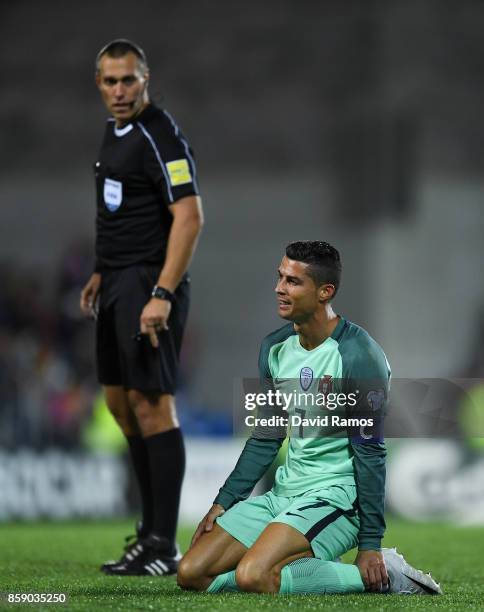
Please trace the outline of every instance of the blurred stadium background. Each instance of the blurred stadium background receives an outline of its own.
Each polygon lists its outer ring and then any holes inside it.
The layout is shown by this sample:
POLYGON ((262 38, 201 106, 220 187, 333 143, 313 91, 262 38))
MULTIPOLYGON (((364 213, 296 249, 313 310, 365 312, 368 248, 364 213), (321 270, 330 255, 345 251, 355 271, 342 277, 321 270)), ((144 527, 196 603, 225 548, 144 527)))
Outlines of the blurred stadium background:
MULTIPOLYGON (((102 402, 94 375, 93 324, 82 319, 77 306, 80 289, 92 270, 95 204, 92 169, 104 127, 105 113, 94 86, 93 61, 98 48, 114 37, 125 36, 143 45, 151 64, 151 97, 174 113, 196 151, 206 213, 206 227, 192 268, 193 304, 184 348, 179 413, 187 439, 188 463, 181 517, 183 525, 194 524, 207 509, 243 444, 231 435, 234 379, 255 376, 260 338, 279 325, 273 294, 276 267, 287 243, 297 239, 326 239, 341 249, 345 270, 337 311, 366 327, 385 349, 396 377, 474 378, 473 401, 484 411, 484 294, 482 279, 484 247, 484 112, 484 3, 471 0, 324 1, 317 3, 274 0, 265 3, 116 1, 74 3, 19 1, 0 6, 3 87, 0 98, 2 235, 0 256, 0 520, 129 516, 137 505, 122 442, 102 402)), ((466 440, 400 440, 390 448, 388 506, 393 513, 417 520, 450 520, 459 524, 484 523, 484 445, 466 440)))

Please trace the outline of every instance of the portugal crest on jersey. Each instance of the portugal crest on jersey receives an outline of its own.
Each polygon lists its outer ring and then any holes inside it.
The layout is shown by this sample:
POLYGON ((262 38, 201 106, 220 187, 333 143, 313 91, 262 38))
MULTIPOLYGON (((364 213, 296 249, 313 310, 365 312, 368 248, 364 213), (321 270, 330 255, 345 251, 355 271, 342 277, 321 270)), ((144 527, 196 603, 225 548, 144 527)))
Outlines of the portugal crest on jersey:
POLYGON ((308 390, 313 380, 313 370, 309 367, 303 367, 300 372, 300 383, 303 390, 306 391, 308 390))
POLYGON ((103 195, 105 204, 109 211, 113 212, 118 209, 122 202, 122 183, 113 179, 105 178, 104 185, 103 195))
POLYGON ((332 392, 332 387, 333 385, 332 380, 332 376, 330 375, 325 375, 320 379, 318 387, 318 392, 325 396, 329 393, 332 392))

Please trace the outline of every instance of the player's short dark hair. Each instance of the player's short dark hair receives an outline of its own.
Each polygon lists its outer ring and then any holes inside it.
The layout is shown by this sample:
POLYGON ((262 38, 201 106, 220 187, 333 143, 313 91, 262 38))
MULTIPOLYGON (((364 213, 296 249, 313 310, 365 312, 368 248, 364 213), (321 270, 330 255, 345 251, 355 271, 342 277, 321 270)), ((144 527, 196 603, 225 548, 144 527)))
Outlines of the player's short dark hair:
POLYGON ((127 39, 120 38, 112 41, 105 45, 99 52, 96 57, 96 71, 99 71, 99 66, 101 58, 105 55, 107 55, 112 58, 118 58, 123 57, 129 53, 133 53, 138 59, 140 66, 145 71, 148 67, 147 61, 145 53, 141 47, 135 43, 127 39))
POLYGON ((308 273, 317 286, 327 283, 334 284, 335 290, 335 296, 340 284, 342 265, 340 255, 337 249, 328 243, 321 241, 298 241, 289 244, 286 248, 286 255, 289 259, 302 262, 308 264, 308 273))

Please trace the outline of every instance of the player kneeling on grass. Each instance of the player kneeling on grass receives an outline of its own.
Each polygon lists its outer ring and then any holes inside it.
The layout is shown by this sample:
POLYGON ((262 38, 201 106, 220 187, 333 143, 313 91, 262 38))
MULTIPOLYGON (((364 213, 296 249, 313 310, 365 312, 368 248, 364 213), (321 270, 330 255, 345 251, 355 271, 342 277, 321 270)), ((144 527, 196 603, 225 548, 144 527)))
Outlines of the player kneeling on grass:
MULTIPOLYGON (((178 570, 178 583, 182 588, 208 592, 235 591, 271 593, 355 593, 363 591, 426 594, 441 593, 440 587, 431 577, 412 567, 393 549, 380 549, 384 526, 385 447, 381 437, 375 437, 358 428, 358 435, 306 435, 297 427, 290 428, 287 458, 276 474, 274 487, 265 495, 249 498, 254 486, 273 462, 286 434, 255 427, 237 463, 193 537, 191 547, 181 561, 178 570), (359 547, 354 565, 337 562, 338 556, 355 547, 359 547)), ((331 302, 339 286, 341 266, 338 250, 323 242, 297 242, 289 245, 280 266, 276 289, 279 315, 290 323, 266 337, 261 346, 259 364, 261 379, 269 381, 274 392, 289 381, 307 391, 315 388, 326 392, 331 381, 358 385, 358 398, 353 414, 364 409, 382 413, 386 402, 391 370, 382 349, 362 328, 334 313, 331 302)), ((308 416, 292 405, 287 413, 308 416)))

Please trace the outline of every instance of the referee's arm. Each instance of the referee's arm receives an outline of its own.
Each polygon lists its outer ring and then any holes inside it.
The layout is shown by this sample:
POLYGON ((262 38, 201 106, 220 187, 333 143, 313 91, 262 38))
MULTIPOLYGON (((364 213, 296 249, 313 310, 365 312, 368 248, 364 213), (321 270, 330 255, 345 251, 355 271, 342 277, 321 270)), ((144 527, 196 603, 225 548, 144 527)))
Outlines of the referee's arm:
POLYGON ((187 270, 196 247, 197 241, 203 225, 203 215, 201 197, 192 195, 180 199, 168 207, 173 217, 173 221, 169 235, 166 258, 158 280, 158 285, 172 292, 176 289, 183 275, 187 270))
MULTIPOLYGON (((169 206, 173 219, 168 239, 166 258, 158 280, 157 285, 173 293, 187 269, 194 252, 203 223, 203 216, 200 196, 190 195, 181 198, 169 206)), ((171 302, 167 300, 161 300, 152 298, 146 305, 141 313, 140 322, 141 333, 149 335, 150 342, 155 349, 159 346, 159 340, 156 332, 167 327, 167 323, 171 309, 171 302)))

